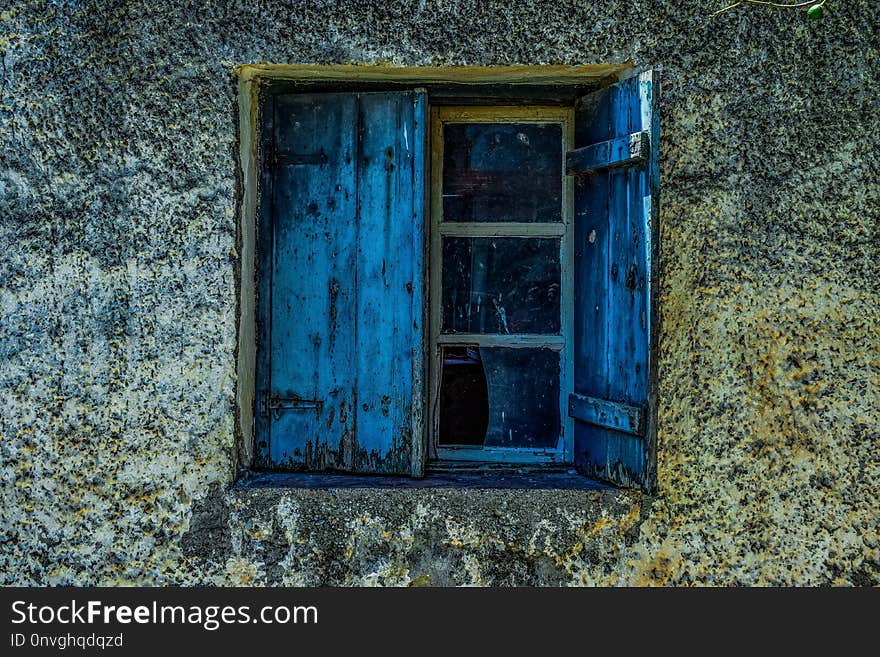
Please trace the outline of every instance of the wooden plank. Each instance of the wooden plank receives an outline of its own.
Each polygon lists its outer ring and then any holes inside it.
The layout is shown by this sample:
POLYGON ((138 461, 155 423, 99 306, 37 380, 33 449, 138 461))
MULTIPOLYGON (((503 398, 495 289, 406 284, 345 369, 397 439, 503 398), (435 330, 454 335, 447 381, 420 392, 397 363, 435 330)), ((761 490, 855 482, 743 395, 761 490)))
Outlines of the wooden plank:
POLYGON ((504 222, 467 223, 463 222, 444 222, 439 225, 439 233, 444 236, 497 237, 563 237, 567 228, 563 222, 545 222, 527 223, 504 222))
MULTIPOLYGON (((660 245, 659 241, 660 193, 659 147, 651 149, 646 172, 647 181, 642 202, 646 244, 645 251, 647 258, 645 287, 647 291, 646 300, 646 325, 648 341, 647 384, 647 396, 648 410, 646 440, 644 445, 645 461, 645 472, 642 485, 648 492, 657 493, 657 448, 658 408, 657 399, 659 346, 658 342, 659 320, 658 310, 659 292, 659 265, 660 245)), ((660 71, 648 70, 639 74, 639 102, 641 113, 640 121, 642 128, 649 127, 652 143, 658 146, 660 137, 660 71)))
POLYGON ((568 414, 581 422, 592 425, 621 431, 642 437, 645 433, 645 407, 638 406, 572 393, 569 397, 569 403, 568 414))
POLYGON ((410 474, 414 477, 424 477, 427 458, 427 443, 428 439, 426 423, 427 412, 426 401, 428 397, 426 371, 428 339, 426 330, 430 317, 426 296, 428 281, 427 263, 428 255, 428 219, 426 215, 429 205, 428 186, 427 182, 429 130, 428 101, 427 93, 423 88, 414 89, 413 99, 412 134, 412 186, 413 191, 411 244, 413 263, 411 299, 413 330, 412 386, 411 393, 412 405, 410 410, 412 433, 410 461, 410 474))
POLYGON ((355 360, 358 370, 356 468, 361 471, 410 474, 413 439, 412 413, 420 398, 414 398, 414 363, 422 358, 422 315, 421 292, 423 252, 414 248, 424 240, 423 190, 415 188, 416 171, 424 165, 417 143, 421 138, 415 127, 416 112, 424 113, 424 93, 359 93, 359 128, 361 137, 357 179, 358 220, 356 320, 358 324, 355 360))
MULTIPOLYGON (((540 85, 524 83, 517 84, 495 83, 475 84, 448 82, 415 82, 418 88, 426 90, 430 97, 430 106, 484 106, 488 105, 523 106, 545 105, 571 108, 578 98, 601 87, 602 83, 594 78, 561 84, 544 84, 540 85)), ((304 93, 339 92, 342 88, 349 93, 389 91, 401 91, 400 83, 393 81, 362 81, 292 80, 265 78, 256 83, 275 92, 286 93, 294 91, 304 93)), ((239 77, 239 83, 254 85, 256 78, 245 82, 239 77)))
POLYGON ((438 457, 444 461, 457 462, 480 462, 493 461, 499 463, 514 464, 519 463, 523 464, 534 463, 558 463, 563 461, 564 452, 553 449, 538 449, 491 447, 455 446, 444 445, 437 448, 438 457))
POLYGON ((528 348, 543 347, 559 350, 566 345, 565 337, 558 335, 536 334, 490 334, 459 333, 455 334, 439 334, 436 341, 439 345, 454 345, 459 344, 474 345, 485 347, 528 348))
MULTIPOLYGON (((574 421, 567 413, 567 394, 574 389, 574 276, 575 225, 574 216, 574 189, 575 177, 566 175, 563 178, 563 220, 566 232, 560 244, 562 268, 561 291, 561 332, 565 339, 565 345, 561 354, 560 414, 562 422, 564 458, 566 462, 572 463, 574 459, 574 421)), ((573 149, 575 142, 575 114, 573 105, 569 109, 568 120, 563 124, 564 136, 563 153, 573 149)))
MULTIPOLYGON (((270 394, 271 376, 270 344, 271 326, 271 280, 272 227, 274 211, 274 175, 270 167, 259 166, 259 187, 260 191, 259 210, 256 220, 256 257, 255 261, 256 291, 255 329, 256 355, 254 404, 254 464, 260 467, 269 467, 269 416, 264 411, 264 405, 270 394)), ((260 132, 258 142, 257 163, 266 163, 268 153, 274 149, 274 132, 275 100, 273 96, 262 95, 259 99, 260 113, 260 132)))
MULTIPOLYGON (((607 398, 607 307, 610 276, 608 255, 610 242, 609 205, 610 189, 610 171, 606 170, 589 177, 577 177, 575 181, 575 211, 574 388, 575 392, 603 398, 607 398)), ((606 140, 613 136, 611 129, 611 105, 612 89, 607 88, 587 96, 576 106, 575 145, 586 145, 606 140)), ((574 461, 589 476, 597 476, 605 468, 609 436, 613 439, 613 434, 605 429, 576 422, 574 428, 574 461)))
MULTIPOLYGON (((608 375, 607 398, 638 405, 646 403, 646 362, 647 338, 643 325, 645 292, 644 285, 645 256, 644 252, 643 209, 640 192, 645 173, 644 167, 628 166, 609 170, 612 191, 609 201, 609 217, 612 233, 609 250, 610 278, 608 293, 608 375)), ((623 476, 621 484, 634 483, 644 473, 644 445, 619 433, 608 438, 604 477, 612 481, 623 476)), ((640 113, 637 78, 633 78, 614 85, 612 132, 614 136, 628 135, 641 130, 638 126, 640 113)))
POLYGON ((545 123, 564 122, 570 118, 571 110, 565 107, 532 105, 533 106, 443 106, 436 108, 438 120, 442 122, 467 123, 500 122, 529 123, 545 123))
POLYGON ((647 161, 650 153, 650 140, 648 131, 642 131, 633 133, 576 149, 566 154, 566 173, 571 174, 585 174, 608 168, 638 165, 647 161))
POLYGON ((443 83, 430 85, 431 105, 485 105, 489 103, 497 105, 530 105, 539 104, 571 107, 577 98, 598 88, 598 81, 587 80, 585 84, 580 83, 561 85, 486 84, 476 87, 472 85, 443 83))
MULTIPOLYGON (((605 169, 583 180, 607 180, 604 214, 607 230, 605 268, 604 310, 592 317, 586 308, 588 320, 576 334, 577 358, 575 392, 585 397, 612 400, 645 410, 641 434, 579 423, 575 429, 575 461, 586 473, 626 486, 644 486, 647 480, 655 429, 651 418, 656 414, 654 399, 650 395, 650 360, 656 349, 650 322, 656 311, 649 308, 649 300, 655 292, 651 277, 656 269, 656 239, 652 230, 651 189, 656 187, 656 148, 648 152, 648 166, 627 166, 605 169), (600 344, 604 352, 604 364, 595 351, 600 344), (602 374, 589 372, 596 367, 602 374)), ((650 132, 650 141, 657 144, 656 110, 652 109, 650 94, 646 93, 645 76, 625 80, 589 97, 581 108, 579 146, 630 138, 634 134, 650 132)), ((602 202, 595 196, 603 191, 588 182, 580 186, 579 207, 584 209, 588 224, 603 212, 602 202)), ((600 269, 596 253, 584 248, 580 270, 597 275, 600 269)), ((575 280, 577 285, 585 286, 579 296, 580 301, 590 302, 589 274, 575 280)))
POLYGON ((325 164, 301 163, 276 168, 274 178, 273 242, 271 272, 271 334, 269 346, 271 365, 271 393, 265 408, 269 424, 269 462, 275 467, 290 469, 351 469, 346 447, 354 436, 355 339, 352 328, 356 326, 355 301, 357 295, 355 222, 356 98, 346 94, 293 94, 277 97, 275 133, 278 151, 292 153, 326 153, 325 164), (282 400, 306 400, 314 403, 286 403, 282 400))
POLYGON ((416 405, 421 403, 424 380, 422 371, 425 103, 425 93, 408 92, 380 94, 290 94, 273 96, 275 121, 263 127, 272 135, 264 150, 273 166, 264 166, 265 189, 270 190, 260 240, 266 253, 260 279, 266 301, 261 307, 263 333, 263 393, 258 410, 263 458, 261 465, 290 470, 339 470, 368 473, 421 474, 422 419, 416 405))
POLYGON ((600 64, 533 66, 525 65, 497 66, 409 67, 366 65, 262 64, 237 65, 233 70, 239 78, 246 81, 256 78, 265 78, 281 80, 357 82, 386 82, 420 84, 449 83, 464 84, 508 84, 512 85, 579 84, 616 79, 629 68, 630 64, 600 64))
POLYGON ((437 342, 442 319, 441 305, 442 257, 442 238, 440 233, 443 205, 443 169, 444 137, 443 124, 439 117, 439 107, 432 107, 430 117, 429 157, 431 169, 430 174, 430 216, 428 280, 429 310, 428 387, 427 455, 429 459, 438 459, 437 444, 439 437, 439 398, 441 379, 441 360, 442 350, 437 342))

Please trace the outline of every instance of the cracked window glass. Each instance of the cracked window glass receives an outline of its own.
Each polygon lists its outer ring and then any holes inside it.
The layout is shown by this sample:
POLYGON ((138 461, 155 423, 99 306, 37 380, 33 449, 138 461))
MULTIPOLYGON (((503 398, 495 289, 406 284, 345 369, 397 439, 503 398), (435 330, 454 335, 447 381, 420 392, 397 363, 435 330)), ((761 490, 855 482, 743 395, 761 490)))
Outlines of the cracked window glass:
POLYGON ((560 330, 560 239, 444 237, 442 248, 442 333, 505 334, 557 334, 560 330))

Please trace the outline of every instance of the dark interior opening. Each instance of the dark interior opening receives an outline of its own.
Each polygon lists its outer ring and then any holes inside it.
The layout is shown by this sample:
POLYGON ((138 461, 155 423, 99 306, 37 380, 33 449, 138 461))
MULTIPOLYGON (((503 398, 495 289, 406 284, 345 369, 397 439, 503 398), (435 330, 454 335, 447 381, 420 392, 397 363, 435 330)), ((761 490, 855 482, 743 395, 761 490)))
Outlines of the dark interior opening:
POLYGON ((404 89, 423 88, 427 90, 431 105, 545 105, 572 106, 579 97, 601 88, 604 84, 596 79, 577 84, 568 83, 548 84, 499 83, 495 84, 386 82, 282 80, 267 78, 261 81, 261 91, 271 93, 361 92, 396 91, 404 89))
POLYGON ((489 409, 488 386, 479 348, 475 346, 443 347, 441 365, 439 411, 439 445, 483 445, 488 427, 489 419, 489 409))

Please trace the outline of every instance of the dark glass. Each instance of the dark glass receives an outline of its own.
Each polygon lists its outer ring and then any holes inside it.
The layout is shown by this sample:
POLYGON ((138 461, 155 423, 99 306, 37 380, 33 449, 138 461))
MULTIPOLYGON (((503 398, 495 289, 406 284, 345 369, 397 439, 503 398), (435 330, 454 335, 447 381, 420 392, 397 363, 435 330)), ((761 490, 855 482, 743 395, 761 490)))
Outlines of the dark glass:
POLYGON ((561 421, 559 409, 560 363, 558 352, 539 348, 494 348, 469 346, 443 348, 439 416, 439 445, 477 445, 498 447, 555 448, 559 439, 561 421))
POLYGON ((442 247, 442 333, 517 334, 528 333, 543 334, 558 334, 560 329, 560 240, 555 238, 494 238, 444 237, 442 247))
POLYGON ((447 222, 558 222, 562 220, 562 130, 560 124, 491 123, 449 123, 444 125, 443 190, 443 220, 447 222))

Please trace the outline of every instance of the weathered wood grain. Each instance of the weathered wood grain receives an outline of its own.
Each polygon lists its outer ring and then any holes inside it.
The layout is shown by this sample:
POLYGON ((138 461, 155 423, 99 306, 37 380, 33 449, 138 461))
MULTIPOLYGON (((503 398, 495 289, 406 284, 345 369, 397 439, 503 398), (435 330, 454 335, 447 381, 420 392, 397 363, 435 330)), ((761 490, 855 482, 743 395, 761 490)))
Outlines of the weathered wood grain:
POLYGON ((641 407, 572 393, 569 397, 569 415, 581 422, 592 425, 621 431, 638 436, 643 436, 645 431, 645 409, 641 407))
POLYGON ((415 170, 424 168, 423 139, 415 130, 416 113, 424 113, 424 102, 418 93, 360 93, 359 121, 361 137, 357 177, 358 227, 356 320, 357 324, 356 359, 358 373, 357 394, 357 447, 365 453, 378 472, 410 473, 413 440, 412 409, 422 399, 413 397, 414 365, 422 359, 421 285, 423 262, 422 244, 424 232, 423 191, 414 187, 415 170))
POLYGON ((650 138, 648 130, 619 137, 576 149, 567 153, 566 158, 566 172, 570 174, 584 174, 594 172, 602 169, 636 165, 647 161, 650 151, 650 138))
POLYGON ((267 115, 262 128, 273 136, 265 145, 263 209, 261 217, 261 323, 257 438, 263 466, 295 470, 337 470, 367 473, 419 474, 412 466, 413 440, 422 438, 413 426, 416 382, 422 386, 422 290, 424 225, 422 184, 416 182, 424 163, 424 95, 415 92, 347 94, 279 94, 272 100, 272 119, 267 115))
MULTIPOLYGON (((649 361, 654 344, 649 316, 652 280, 649 276, 656 240, 656 228, 650 224, 650 189, 657 168, 651 165, 657 149, 647 150, 648 166, 639 158, 629 158, 623 166, 599 169, 577 179, 575 198, 576 234, 575 314, 575 404, 586 419, 575 424, 575 463, 589 474, 624 486, 645 486, 647 482, 648 447, 652 430, 649 385, 652 372, 649 361), (648 408, 646 416, 639 415, 638 432, 622 417, 618 427, 608 427, 615 422, 595 422, 595 414, 577 400, 585 398, 604 401, 606 409, 617 403, 625 407, 648 408)), ((623 146, 633 144, 632 135, 648 132, 656 145, 656 114, 651 105, 657 98, 645 94, 643 77, 635 76, 586 97, 577 108, 576 145, 590 157, 613 153, 615 143, 624 157, 623 146)))
POLYGON ((283 467, 317 469, 345 462, 344 448, 355 430, 352 408, 355 400, 353 363, 354 359, 356 233, 355 156, 357 148, 357 97, 344 94, 299 95, 287 93, 276 98, 273 236, 271 275, 270 394, 264 412, 269 412, 269 462, 283 467))

